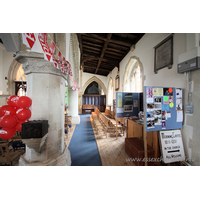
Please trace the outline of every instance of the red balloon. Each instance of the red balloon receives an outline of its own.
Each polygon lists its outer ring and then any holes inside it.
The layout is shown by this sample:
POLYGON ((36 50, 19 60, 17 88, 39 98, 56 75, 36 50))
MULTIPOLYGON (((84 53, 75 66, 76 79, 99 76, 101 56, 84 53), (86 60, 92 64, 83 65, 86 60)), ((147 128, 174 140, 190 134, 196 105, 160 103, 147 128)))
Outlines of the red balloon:
POLYGON ((8 105, 4 105, 0 107, 0 116, 9 115, 15 115, 16 111, 16 109, 12 106, 8 105))
POLYGON ((0 138, 2 138, 4 140, 8 140, 12 138, 15 134, 16 133, 16 129, 14 128, 4 128, 0 130, 0 138))
POLYGON ((16 115, 19 120, 25 120, 30 118, 31 116, 31 111, 28 109, 24 108, 20 108, 16 111, 16 115))
POLYGON ((1 123, 2 119, 1 117, 0 120, 0 127, 2 127, 2 121, 1 123))
POLYGON ((22 131, 22 124, 27 122, 29 120, 23 120, 19 121, 17 125, 15 127, 16 130, 20 132, 22 131))
POLYGON ((1 118, 1 123, 2 127, 7 128, 11 128, 17 125, 18 121, 17 117, 14 115, 6 115, 2 117, 1 118))
POLYGON ((16 95, 11 95, 13 96, 9 96, 7 99, 8 106, 9 105, 15 107, 17 107, 16 102, 16 101, 19 97, 16 95))
POLYGON ((31 106, 32 102, 32 101, 29 97, 25 96, 21 96, 17 99, 16 104, 17 106, 21 108, 27 108, 31 106))

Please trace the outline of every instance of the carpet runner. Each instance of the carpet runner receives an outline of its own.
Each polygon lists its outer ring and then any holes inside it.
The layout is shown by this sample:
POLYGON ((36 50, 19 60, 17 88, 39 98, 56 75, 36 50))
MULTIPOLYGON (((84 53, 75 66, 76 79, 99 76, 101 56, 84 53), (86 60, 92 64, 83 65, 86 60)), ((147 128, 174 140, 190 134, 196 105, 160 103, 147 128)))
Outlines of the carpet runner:
POLYGON ((90 119, 90 115, 88 114, 84 114, 86 115, 80 115, 80 124, 76 126, 72 137, 68 148, 70 151, 71 156, 72 166, 102 166, 102 165, 101 161, 96 142, 93 130, 90 119))

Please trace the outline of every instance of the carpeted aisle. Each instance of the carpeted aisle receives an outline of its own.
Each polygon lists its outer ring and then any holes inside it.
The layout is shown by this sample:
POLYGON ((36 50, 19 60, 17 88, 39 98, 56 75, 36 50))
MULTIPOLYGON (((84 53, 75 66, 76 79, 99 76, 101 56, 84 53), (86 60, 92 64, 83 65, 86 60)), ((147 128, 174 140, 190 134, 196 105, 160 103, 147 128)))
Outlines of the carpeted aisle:
POLYGON ((80 124, 76 126, 72 137, 68 148, 70 151, 72 163, 72 166, 102 166, 102 165, 101 161, 96 142, 91 123, 89 114, 84 114, 86 115, 80 115, 80 124))

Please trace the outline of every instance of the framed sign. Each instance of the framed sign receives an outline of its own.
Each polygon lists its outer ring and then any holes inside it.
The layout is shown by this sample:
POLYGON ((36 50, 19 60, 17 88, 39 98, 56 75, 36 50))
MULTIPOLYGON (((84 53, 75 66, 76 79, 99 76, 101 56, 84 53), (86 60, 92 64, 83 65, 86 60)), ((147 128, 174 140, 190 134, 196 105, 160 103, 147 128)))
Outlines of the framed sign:
POLYGON ((179 130, 172 130, 168 131, 160 131, 160 142, 161 144, 163 161, 166 163, 168 163, 180 161, 184 161, 185 159, 185 157, 183 145, 181 131, 179 130))
POLYGON ((172 34, 169 36, 153 48, 155 49, 154 56, 154 73, 157 73, 157 71, 163 68, 168 67, 169 69, 172 68, 173 60, 173 34, 172 34))

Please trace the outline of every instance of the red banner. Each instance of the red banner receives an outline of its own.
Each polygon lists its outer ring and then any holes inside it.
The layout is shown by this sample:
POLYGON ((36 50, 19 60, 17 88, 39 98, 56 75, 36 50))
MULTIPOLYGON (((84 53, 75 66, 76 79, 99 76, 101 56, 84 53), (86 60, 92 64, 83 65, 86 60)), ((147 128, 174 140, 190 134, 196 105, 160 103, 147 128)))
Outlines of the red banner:
POLYGON ((49 47, 47 43, 47 33, 39 33, 38 38, 42 47, 42 48, 44 52, 44 59, 49 61, 52 62, 53 62, 52 55, 49 47))
POLYGON ((51 54, 54 55, 54 54, 56 47, 55 43, 52 41, 50 47, 51 54))

